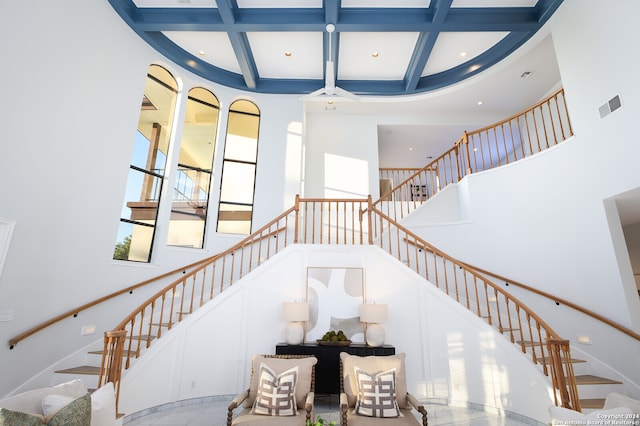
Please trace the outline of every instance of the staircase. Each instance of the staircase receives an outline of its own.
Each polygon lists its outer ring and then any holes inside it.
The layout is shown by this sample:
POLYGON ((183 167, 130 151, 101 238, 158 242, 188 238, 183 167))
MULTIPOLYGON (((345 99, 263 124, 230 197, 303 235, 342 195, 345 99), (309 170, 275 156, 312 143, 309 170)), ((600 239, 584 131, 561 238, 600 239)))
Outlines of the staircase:
POLYGON ((540 367, 543 374, 550 376, 556 393, 556 404, 580 410, 602 407, 607 390, 621 383, 591 375, 585 360, 570 358, 568 341, 562 341, 542 319, 494 283, 402 227, 399 222, 449 183, 458 182, 468 174, 516 161, 561 142, 572 135, 562 89, 527 111, 487 128, 464 134, 452 149, 423 168, 401 178, 391 174, 383 178, 392 181, 391 189, 374 203, 369 199, 296 199, 295 205, 244 240, 225 251, 203 261, 159 291, 113 329, 120 337, 106 337, 103 351, 89 351, 86 366, 57 370, 56 374, 90 378, 98 387, 102 382, 113 381, 118 389, 122 369, 127 369, 151 344, 188 315, 212 299, 290 244, 335 244, 350 245, 375 244, 435 285, 499 331, 540 367), (577 400, 576 385, 588 398, 577 400), (585 374, 574 375, 574 365, 585 374), (504 154, 499 158, 489 153, 500 151, 504 154), (599 394, 594 388, 604 389, 599 394))
MULTIPOLYGON (((580 400, 582 411, 586 411, 603 408, 605 400, 604 396, 611 392, 624 392, 620 389, 623 382, 604 377, 593 375, 587 360, 576 358, 571 358, 571 363, 574 367, 577 387, 579 385, 580 393, 583 397, 580 400)), ((477 267, 472 265, 466 264, 466 265, 479 273, 490 277, 497 282, 502 282, 507 286, 514 286, 525 290, 533 294, 544 297, 558 305, 562 305, 593 318, 606 324, 612 328, 631 337, 636 340, 640 340, 640 335, 600 315, 575 304, 570 301, 564 299, 544 292, 536 288, 477 267)), ((526 346, 531 346, 531 342, 524 342, 526 346)))

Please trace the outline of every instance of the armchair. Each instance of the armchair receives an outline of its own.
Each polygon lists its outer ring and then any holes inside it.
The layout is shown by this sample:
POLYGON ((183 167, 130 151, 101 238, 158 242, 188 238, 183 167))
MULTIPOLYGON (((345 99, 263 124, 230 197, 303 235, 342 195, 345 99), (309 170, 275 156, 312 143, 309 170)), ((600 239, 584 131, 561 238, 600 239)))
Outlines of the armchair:
POLYGON ((318 361, 314 356, 300 355, 253 355, 249 389, 245 390, 233 399, 228 407, 227 426, 252 425, 266 426, 275 425, 285 426, 290 425, 305 426, 307 420, 314 419, 314 411, 315 365, 318 361), (242 408, 234 419, 234 411, 238 406, 242 408))
POLYGON ((422 426, 428 426, 427 412, 424 406, 420 405, 415 397, 407 392, 405 364, 405 353, 388 356, 371 356, 361 357, 342 352, 340 356, 340 384, 341 388, 340 401, 340 417, 342 426, 380 426, 384 425, 393 426, 420 426, 420 422, 412 412, 412 408, 416 410, 422 418, 422 426))

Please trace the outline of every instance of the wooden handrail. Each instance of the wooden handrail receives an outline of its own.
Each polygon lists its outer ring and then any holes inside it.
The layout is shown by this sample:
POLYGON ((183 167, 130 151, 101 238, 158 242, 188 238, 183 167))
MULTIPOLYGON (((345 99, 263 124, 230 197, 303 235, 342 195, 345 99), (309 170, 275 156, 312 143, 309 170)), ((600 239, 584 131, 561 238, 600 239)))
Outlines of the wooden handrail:
POLYGON ((81 312, 126 293, 130 293, 135 290, 161 280, 167 277, 180 272, 184 272, 189 269, 197 266, 207 261, 209 259, 203 259, 146 280, 140 282, 131 286, 116 291, 67 311, 39 324, 9 340, 9 348, 12 349, 20 342, 44 329, 70 317, 76 317, 81 312))
MULTIPOLYGON (((498 292, 507 295, 510 299, 524 307, 526 305, 518 299, 505 291, 498 285, 492 281, 481 276, 463 262, 447 254, 426 241, 385 214, 381 211, 374 208, 373 212, 391 225, 407 235, 404 240, 410 245, 415 247, 424 249, 441 258, 447 260, 466 272, 470 273, 475 277, 484 281, 498 292), (408 236, 414 241, 409 241, 408 236)), ((540 317, 528 308, 526 308, 530 313, 544 328, 549 330, 549 335, 555 338, 559 338, 559 335, 540 317)))
POLYGON ((124 361, 120 364, 107 357, 101 370, 100 384, 105 380, 119 384, 122 371, 129 368, 131 359, 139 357, 144 349, 150 347, 152 339, 161 337, 163 327, 170 329, 174 323, 182 321, 185 314, 190 314, 241 278, 243 273, 250 271, 292 241, 305 244, 377 244, 391 255, 401 260, 406 257, 406 265, 502 332, 525 353, 531 356, 532 362, 541 366, 544 374, 551 376, 554 388, 562 396, 557 400, 571 407, 577 406, 574 400, 578 390, 571 388, 571 380, 557 371, 570 371, 555 362, 566 362, 565 358, 556 361, 552 355, 559 350, 555 342, 561 338, 544 320, 520 301, 489 279, 425 241, 373 206, 369 196, 367 200, 304 198, 296 197, 295 205, 247 238, 208 260, 154 294, 116 326, 105 342, 104 354, 120 352, 124 361), (420 261, 418 252, 423 252, 424 258, 420 261), (379 235, 376 239, 371 239, 373 234, 379 235), (346 218, 356 212, 356 217, 346 218))
MULTIPOLYGON (((426 188, 424 192, 420 191, 417 198, 411 197, 411 185, 422 181, 422 177, 429 173, 437 175, 440 163, 446 163, 445 159, 455 154, 456 160, 455 164, 459 167, 459 146, 465 146, 465 173, 461 175, 460 170, 456 170, 458 180, 471 172, 469 150, 468 151, 469 137, 495 128, 527 114, 546 104, 549 105, 551 99, 557 99, 561 96, 564 103, 564 90, 560 89, 553 94, 524 111, 486 127, 464 134, 454 145, 451 149, 438 157, 422 169, 408 168, 396 168, 391 170, 407 171, 416 170, 410 177, 395 185, 393 189, 385 194, 381 194, 381 198, 373 203, 374 208, 378 206, 382 201, 401 196, 400 198, 414 198, 406 203, 406 214, 451 182, 446 181, 444 186, 439 182, 426 188)), ((9 340, 9 346, 12 350, 19 342, 67 318, 76 316, 80 312, 88 309, 126 293, 155 282, 178 272, 202 264, 212 259, 207 258, 192 264, 114 292, 65 312, 49 320, 39 324, 23 333, 9 340)), ((565 118, 569 127, 569 136, 573 134, 567 113, 565 118)), ((399 217, 404 217, 405 209, 400 207, 399 217)), ((396 208, 394 205, 394 219, 398 219, 396 208)), ((305 199, 310 202, 322 200, 318 199, 305 199)), ((563 103, 565 112, 567 104, 563 103)), ((297 229, 295 235, 296 239, 298 235, 297 229)), ((298 207, 294 206, 294 210, 298 207)))
POLYGON ((513 285, 551 300, 558 304, 562 304, 604 323, 636 340, 640 341, 640 335, 632 330, 597 313, 576 304, 568 300, 561 298, 549 293, 535 288, 503 276, 469 264, 467 263, 463 263, 468 267, 477 271, 483 274, 491 276, 505 282, 508 285, 513 285))
MULTIPOLYGON (((401 181, 395 181, 396 176, 406 177, 405 173, 392 174, 392 189, 383 194, 373 203, 375 207, 385 211, 389 216, 396 220, 402 219, 435 194, 450 184, 458 182, 467 175, 499 166, 530 156, 556 145, 572 136, 573 132, 564 96, 562 88, 529 108, 500 121, 476 130, 464 133, 453 145, 450 149, 401 181)), ((387 169, 381 169, 380 178, 389 178, 387 169)), ((403 171, 410 170, 398 168, 393 170, 403 171)))
MULTIPOLYGON (((636 340, 640 340, 640 335, 632 330, 601 315, 565 299, 514 280, 478 267, 465 262, 459 261, 467 267, 476 271, 482 274, 488 275, 502 281, 504 281, 506 285, 512 285, 536 294, 553 301, 557 304, 562 304, 604 323, 636 340)), ((427 250, 432 250, 432 246, 426 245, 419 248, 427 250)), ((408 244, 415 244, 409 241, 408 244)))
POLYGON ((461 304, 479 317, 484 319, 501 333, 506 333, 512 343, 519 345, 523 353, 530 355, 533 363, 542 365, 543 373, 551 378, 556 404, 580 411, 579 397, 572 366, 568 341, 563 339, 538 315, 518 299, 503 289, 497 284, 462 262, 443 252, 406 228, 380 210, 373 207, 372 212, 377 218, 371 221, 378 227, 376 243, 384 250, 461 304))
MULTIPOLYGON (((558 361, 551 356, 558 348, 560 336, 534 312, 499 286, 461 262, 444 253, 401 226, 396 219, 394 202, 394 218, 378 208, 381 202, 395 197, 416 207, 448 184, 459 181, 468 174, 479 170, 477 155, 481 157, 480 167, 485 167, 482 134, 492 128, 496 142, 488 148, 489 167, 496 166, 491 149, 498 147, 497 125, 464 134, 451 149, 414 174, 373 204, 372 199, 330 199, 316 198, 302 199, 296 195, 295 205, 261 228, 227 250, 193 264, 190 271, 163 288, 141 304, 113 330, 105 335, 104 354, 121 353, 125 362, 120 363, 108 357, 104 358, 99 381, 117 381, 117 399, 122 370, 129 368, 131 359, 139 357, 144 349, 149 347, 152 339, 161 337, 163 326, 168 329, 218 294, 275 254, 290 242, 308 244, 378 244, 392 255, 406 255, 407 265, 481 317, 485 314, 488 322, 502 333, 508 333, 511 342, 519 345, 522 351, 531 354, 534 364, 541 364, 545 374, 553 376, 554 388, 562 394, 562 403, 570 407, 579 406, 572 400, 578 396, 574 381, 564 379, 564 373, 553 373, 567 369, 553 364, 557 362, 567 363, 566 358, 558 361), (478 142, 481 146, 478 155, 469 146, 478 142), (419 259, 418 246, 425 247, 423 260, 419 259), (409 253, 409 245, 415 246, 415 252, 409 253), (433 254, 431 260, 426 257, 427 251, 433 254), (480 142, 473 138, 480 134, 480 142), (548 360, 551 371, 546 368, 548 360)), ((185 269, 179 269, 116 292, 57 317, 11 340, 12 347, 20 340, 72 314, 185 269)), ((563 137, 564 133, 557 97, 564 93, 561 89, 537 105, 550 105, 550 99, 555 98, 563 137)), ((538 151, 550 147, 546 127, 544 131, 545 142, 541 145, 538 128, 534 126, 538 151)), ((524 119, 523 126, 530 132, 526 114, 532 114, 536 123, 535 106, 515 117, 524 119)), ((529 150, 525 155, 535 153, 528 134, 529 150)), ((553 142, 558 143, 552 116, 553 142)), ((509 152, 504 158, 497 157, 498 162, 509 161, 509 152)), ((502 128, 504 148, 508 149, 502 128)), ((538 111, 539 115, 544 119, 545 111, 538 111)), ((521 145, 526 141, 520 136, 521 145)))

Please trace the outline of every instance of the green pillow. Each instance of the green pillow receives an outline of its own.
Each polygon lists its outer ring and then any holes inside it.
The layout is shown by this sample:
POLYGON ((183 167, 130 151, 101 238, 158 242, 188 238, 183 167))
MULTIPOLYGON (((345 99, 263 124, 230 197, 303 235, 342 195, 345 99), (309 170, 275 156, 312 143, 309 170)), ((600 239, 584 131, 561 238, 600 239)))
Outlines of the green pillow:
POLYGON ((48 418, 46 424, 49 426, 90 426, 91 420, 91 398, 89 392, 83 396, 73 401, 48 418))
POLYGON ((0 426, 14 426, 18 425, 23 426, 39 426, 46 425, 44 422, 43 417, 38 415, 9 410, 4 408, 0 408, 0 426))

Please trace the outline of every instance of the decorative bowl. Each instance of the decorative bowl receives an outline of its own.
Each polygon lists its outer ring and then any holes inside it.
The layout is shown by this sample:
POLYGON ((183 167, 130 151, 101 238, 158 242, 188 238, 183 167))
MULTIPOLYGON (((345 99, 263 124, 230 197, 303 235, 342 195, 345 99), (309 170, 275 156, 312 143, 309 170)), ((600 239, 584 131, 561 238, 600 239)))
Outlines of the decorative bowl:
POLYGON ((318 339, 316 341, 318 345, 329 346, 349 346, 352 342, 351 340, 341 341, 325 341, 318 339))

